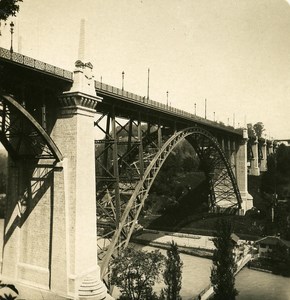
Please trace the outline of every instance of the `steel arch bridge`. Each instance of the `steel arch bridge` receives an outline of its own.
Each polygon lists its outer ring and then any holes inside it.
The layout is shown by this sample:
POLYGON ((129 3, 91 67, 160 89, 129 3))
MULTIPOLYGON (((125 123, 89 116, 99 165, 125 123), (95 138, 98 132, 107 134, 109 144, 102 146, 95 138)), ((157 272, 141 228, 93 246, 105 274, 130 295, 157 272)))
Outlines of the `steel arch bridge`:
MULTIPOLYGON (((169 127, 147 124, 142 126, 140 121, 136 122, 131 119, 124 125, 108 114, 106 130, 103 130, 100 124, 106 113, 94 124, 105 133, 106 139, 96 141, 96 169, 97 193, 98 245, 99 249, 98 254, 102 270, 102 277, 106 274, 111 257, 117 254, 122 248, 127 246, 136 227, 137 221, 154 180, 167 157, 180 142, 185 139, 191 144, 198 156, 210 188, 209 201, 209 206, 212 211, 219 207, 232 212, 241 208, 241 196, 230 164, 218 140, 207 130, 198 126, 188 127, 183 129, 173 130, 169 127), (112 129, 111 133, 108 124, 111 120, 112 129), (121 136, 125 131, 128 137, 121 136), (133 134, 134 128, 137 133, 133 134)), ((49 135, 31 114, 11 96, 2 92, 0 96, 0 140, 14 160, 24 159, 61 161, 63 156, 49 135)))
MULTIPOLYGON (((97 194, 98 252, 98 256, 101 267, 101 274, 104 279, 106 275, 111 257, 117 255, 122 248, 127 246, 136 227, 137 221, 154 180, 166 159, 176 146, 185 139, 191 144, 198 156, 210 188, 209 207, 211 211, 221 208, 229 212, 236 212, 241 206, 241 197, 231 165, 218 141, 210 132, 203 128, 195 126, 173 131, 169 128, 158 126, 141 126, 141 122, 135 122, 130 120, 124 126, 117 122, 118 128, 115 127, 116 122, 112 122, 112 131, 104 130, 105 139, 96 141, 96 166, 97 194), (137 136, 131 133, 134 126, 137 131, 137 136), (127 132, 128 138, 121 137, 122 132, 127 132)), ((99 124, 104 115, 94 124, 102 129, 99 124)))
POLYGON ((0 141, 6 149, 9 154, 14 160, 23 159, 52 159, 56 161, 61 161, 63 157, 57 146, 43 128, 31 114, 10 95, 0 91, 0 141))

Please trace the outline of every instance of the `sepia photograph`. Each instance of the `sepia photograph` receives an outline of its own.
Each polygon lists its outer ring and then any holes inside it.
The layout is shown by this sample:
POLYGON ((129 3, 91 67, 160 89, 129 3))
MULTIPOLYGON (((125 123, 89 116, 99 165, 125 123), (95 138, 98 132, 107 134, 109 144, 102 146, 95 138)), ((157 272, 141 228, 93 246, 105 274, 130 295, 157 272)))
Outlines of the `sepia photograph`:
POLYGON ((10 0, 0 0, 0 300, 290 300, 290 0, 10 0))

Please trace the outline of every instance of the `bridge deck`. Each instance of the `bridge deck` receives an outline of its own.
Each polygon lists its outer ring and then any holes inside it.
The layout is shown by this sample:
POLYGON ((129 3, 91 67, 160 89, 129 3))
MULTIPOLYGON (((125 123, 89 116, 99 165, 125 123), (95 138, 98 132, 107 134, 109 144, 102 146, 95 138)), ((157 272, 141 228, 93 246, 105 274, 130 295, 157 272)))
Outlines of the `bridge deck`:
MULTIPOLYGON (((162 117, 166 117, 166 119, 174 119, 187 124, 187 126, 191 126, 195 124, 201 125, 210 129, 241 137, 242 133, 242 129, 234 129, 233 127, 224 125, 220 123, 209 120, 182 110, 141 96, 95 80, 95 88, 98 95, 103 97, 105 102, 110 103, 113 101, 124 109, 126 105, 130 104, 131 107, 142 111, 146 110, 147 115, 156 115, 158 114, 162 117)), ((10 52, 8 49, 0 48, 0 62, 10 63, 21 68, 30 69, 31 71, 40 72, 64 82, 73 83, 73 73, 71 72, 46 63, 15 52, 10 52)))
POLYGON ((145 109, 150 112, 158 112, 169 117, 175 117, 183 119, 188 123, 195 123, 207 127, 229 133, 233 135, 242 136, 242 129, 234 129, 233 127, 224 125, 220 123, 209 120, 188 112, 182 110, 141 96, 118 88, 95 80, 95 88, 98 95, 104 98, 105 101, 110 99, 118 102, 123 105, 130 104, 136 106, 139 110, 145 109))
POLYGON ((60 68, 49 64, 18 53, 14 52, 11 53, 8 49, 5 49, 0 47, 0 60, 4 61, 8 61, 14 64, 16 64, 23 67, 32 69, 40 72, 49 74, 53 76, 61 78, 72 82, 73 80, 73 73, 69 71, 60 68))

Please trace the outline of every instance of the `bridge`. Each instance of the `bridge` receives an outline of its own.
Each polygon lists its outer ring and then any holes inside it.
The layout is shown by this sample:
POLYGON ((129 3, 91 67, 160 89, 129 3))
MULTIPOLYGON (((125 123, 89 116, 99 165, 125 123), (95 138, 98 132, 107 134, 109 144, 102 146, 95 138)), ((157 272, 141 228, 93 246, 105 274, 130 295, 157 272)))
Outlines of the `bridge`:
POLYGON ((110 260, 127 246, 154 180, 166 159, 178 144, 186 139, 194 149, 201 163, 208 185, 208 208, 212 213, 219 211, 242 214, 253 206, 252 197, 248 194, 247 175, 259 176, 260 172, 266 171, 268 154, 273 153, 273 142, 248 136, 246 129, 236 129, 200 117, 181 110, 94 80, 92 73, 93 65, 77 60, 74 73, 0 47, 0 140, 9 155, 8 185, 3 254, 1 266, 2 277, 28 287, 45 291, 47 300, 53 293, 64 299, 110 299, 102 280, 107 277, 110 260))

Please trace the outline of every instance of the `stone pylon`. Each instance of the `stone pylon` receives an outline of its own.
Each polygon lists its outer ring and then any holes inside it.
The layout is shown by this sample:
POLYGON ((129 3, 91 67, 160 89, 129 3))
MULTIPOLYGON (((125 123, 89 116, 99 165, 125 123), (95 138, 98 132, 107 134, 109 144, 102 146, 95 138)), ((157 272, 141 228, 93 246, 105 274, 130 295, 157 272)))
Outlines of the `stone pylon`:
MULTIPOLYGON (((75 297, 79 296, 79 299, 112 299, 107 293, 106 288, 100 278, 100 273, 97 261, 96 229, 95 170, 94 126, 93 125, 97 103, 102 100, 95 93, 91 64, 77 61, 74 76, 74 83, 70 91, 59 97, 60 113, 52 133, 52 137, 59 147, 66 160, 62 168, 63 174, 59 177, 60 190, 57 181, 55 184, 55 191, 61 193, 68 193, 63 197, 64 205, 68 214, 64 215, 63 209, 59 209, 60 216, 59 220, 66 220, 66 224, 61 224, 61 228, 67 228, 67 230, 61 229, 60 233, 56 232, 56 236, 61 240, 65 240, 68 251, 59 253, 60 250, 57 243, 54 246, 56 262, 57 262, 62 255, 67 272, 63 279, 67 281, 67 292, 75 297)), ((63 285, 60 284, 59 275, 62 268, 59 263, 56 263, 53 277, 52 285, 56 290, 61 289, 63 285)))
POLYGON ((62 154, 63 160, 55 164, 53 160, 46 159, 9 161, 7 216, 5 222, 2 273, 1 279, 15 284, 20 292, 20 297, 26 299, 89 299, 100 300, 111 299, 101 279, 97 260, 96 227, 95 172, 94 119, 97 104, 102 99, 95 94, 91 64, 77 61, 72 88, 58 98, 58 114, 51 133, 51 137, 62 154))
POLYGON ((242 200, 242 208, 244 213, 253 207, 253 200, 252 196, 248 193, 248 187, 247 160, 247 146, 248 138, 247 129, 243 129, 243 138, 239 145, 238 146, 236 152, 236 177, 242 200))

